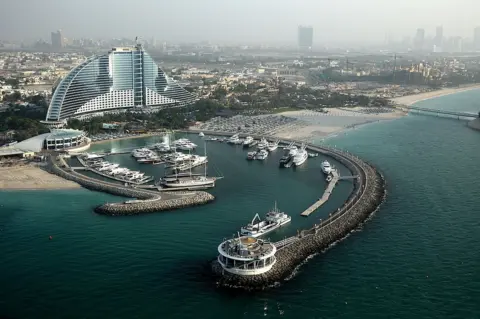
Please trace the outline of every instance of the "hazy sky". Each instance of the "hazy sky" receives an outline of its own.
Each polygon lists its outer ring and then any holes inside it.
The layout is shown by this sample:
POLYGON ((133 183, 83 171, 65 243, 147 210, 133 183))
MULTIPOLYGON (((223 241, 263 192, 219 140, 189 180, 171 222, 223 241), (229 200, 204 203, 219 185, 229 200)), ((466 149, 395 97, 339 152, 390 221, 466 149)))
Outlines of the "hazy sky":
POLYGON ((480 25, 480 0, 0 0, 0 39, 18 40, 50 39, 50 32, 61 28, 65 37, 128 37, 133 38, 138 35, 148 39, 154 36, 157 40, 174 42, 208 40, 213 42, 224 41, 239 43, 296 43, 297 25, 312 25, 314 29, 314 44, 337 42, 383 42, 388 32, 398 41, 404 36, 414 36, 416 28, 425 28, 427 35, 434 35, 436 25, 443 25, 445 36, 458 35, 471 38, 475 26, 480 25))

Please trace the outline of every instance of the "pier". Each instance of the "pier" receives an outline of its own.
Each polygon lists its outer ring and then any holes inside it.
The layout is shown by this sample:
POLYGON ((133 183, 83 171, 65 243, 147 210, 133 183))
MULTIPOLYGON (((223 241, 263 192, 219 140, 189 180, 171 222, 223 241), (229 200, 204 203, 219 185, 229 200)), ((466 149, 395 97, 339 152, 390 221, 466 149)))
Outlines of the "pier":
POLYGON ((301 216, 307 217, 312 213, 319 208, 326 202, 327 202, 337 183, 339 179, 339 175, 336 169, 332 170, 332 178, 323 194, 321 198, 308 208, 304 211, 301 214, 301 216))
POLYGON ((441 115, 445 115, 457 117, 457 119, 464 118, 475 118, 479 117, 480 114, 471 113, 467 112, 460 112, 444 110, 433 109, 420 107, 412 106, 396 106, 396 108, 406 112, 413 111, 423 112, 437 115, 437 116, 441 115))

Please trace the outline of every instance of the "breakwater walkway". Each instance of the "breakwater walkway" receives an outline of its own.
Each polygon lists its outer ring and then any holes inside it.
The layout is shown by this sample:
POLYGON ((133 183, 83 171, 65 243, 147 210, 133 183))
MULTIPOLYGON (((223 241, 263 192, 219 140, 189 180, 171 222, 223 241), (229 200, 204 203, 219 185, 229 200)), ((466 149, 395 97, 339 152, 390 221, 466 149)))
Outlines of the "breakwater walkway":
MULTIPOLYGON (((295 268, 301 264, 308 257, 326 249, 331 245, 347 236, 372 215, 383 201, 385 196, 385 181, 382 175, 372 166, 353 155, 330 147, 310 145, 306 149, 334 158, 348 168, 353 176, 358 177, 353 179, 354 190, 345 203, 335 211, 329 214, 328 218, 313 226, 309 229, 302 230, 296 235, 274 243, 277 248, 276 261, 270 271, 259 275, 247 276, 241 276, 226 272, 216 260, 212 262, 212 270, 216 277, 217 286, 247 289, 251 290, 264 289, 275 285, 284 280, 294 272, 295 268)), ((224 132, 212 132, 204 131, 204 134, 215 135, 231 135, 234 133, 224 132)), ((281 143, 286 144, 297 141, 283 139, 281 143)))
POLYGON ((303 216, 307 217, 312 213, 319 208, 326 202, 327 202, 337 183, 339 179, 339 175, 336 169, 335 169, 333 170, 332 171, 332 178, 329 183, 324 193, 321 198, 303 212, 302 211, 301 216, 303 216))
POLYGON ((214 200, 214 196, 206 192, 201 191, 189 192, 165 192, 159 193, 158 191, 124 186, 92 178, 74 171, 67 164, 61 156, 56 157, 50 156, 46 169, 51 173, 75 182, 88 189, 104 192, 119 196, 134 198, 137 200, 115 203, 108 203, 98 206, 94 209, 96 213, 114 216, 135 215, 143 213, 149 213, 175 209, 198 205, 205 204, 214 200))

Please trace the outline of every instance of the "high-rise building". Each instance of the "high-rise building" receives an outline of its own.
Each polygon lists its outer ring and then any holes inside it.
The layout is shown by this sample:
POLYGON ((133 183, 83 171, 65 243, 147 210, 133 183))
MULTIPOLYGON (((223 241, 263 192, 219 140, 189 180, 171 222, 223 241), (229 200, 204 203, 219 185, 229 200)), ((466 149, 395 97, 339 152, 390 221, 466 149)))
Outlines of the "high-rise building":
POLYGON ((177 84, 174 80, 167 76, 164 72, 144 50, 140 43, 132 47, 120 47, 114 48, 107 54, 93 57, 72 69, 65 78, 61 80, 54 92, 47 112, 46 121, 61 121, 70 118, 80 118, 108 111, 128 110, 132 108, 150 106, 158 108, 182 106, 193 103, 196 97, 177 84))
POLYGON ((56 31, 58 32, 51 32, 51 38, 52 48, 56 50, 59 50, 63 48, 64 46, 64 39, 61 30, 56 31))
POLYGON ((436 33, 435 35, 434 42, 433 44, 438 47, 442 47, 443 43, 443 26, 438 26, 436 29, 436 33))
POLYGON ((474 30, 474 37, 473 41, 474 43, 474 47, 477 51, 478 50, 480 49, 480 27, 476 27, 474 30))
POLYGON ((311 48, 313 44, 313 27, 309 26, 299 26, 298 29, 298 46, 302 49, 311 49, 311 48))
POLYGON ((417 29, 414 41, 414 50, 419 51, 421 51, 422 50, 424 46, 425 36, 425 30, 421 28, 420 28, 418 29, 417 29))

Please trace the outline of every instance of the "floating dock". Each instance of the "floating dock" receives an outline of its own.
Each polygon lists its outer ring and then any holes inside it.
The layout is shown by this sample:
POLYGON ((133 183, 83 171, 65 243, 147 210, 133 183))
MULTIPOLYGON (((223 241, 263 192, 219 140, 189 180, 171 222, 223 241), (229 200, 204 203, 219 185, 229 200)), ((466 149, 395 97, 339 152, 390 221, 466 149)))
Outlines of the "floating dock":
POLYGON ((329 198, 331 194, 339 179, 339 175, 337 171, 338 170, 332 170, 332 178, 327 187, 322 197, 312 205, 303 212, 302 211, 301 216, 303 216, 307 217, 324 204, 329 198))

